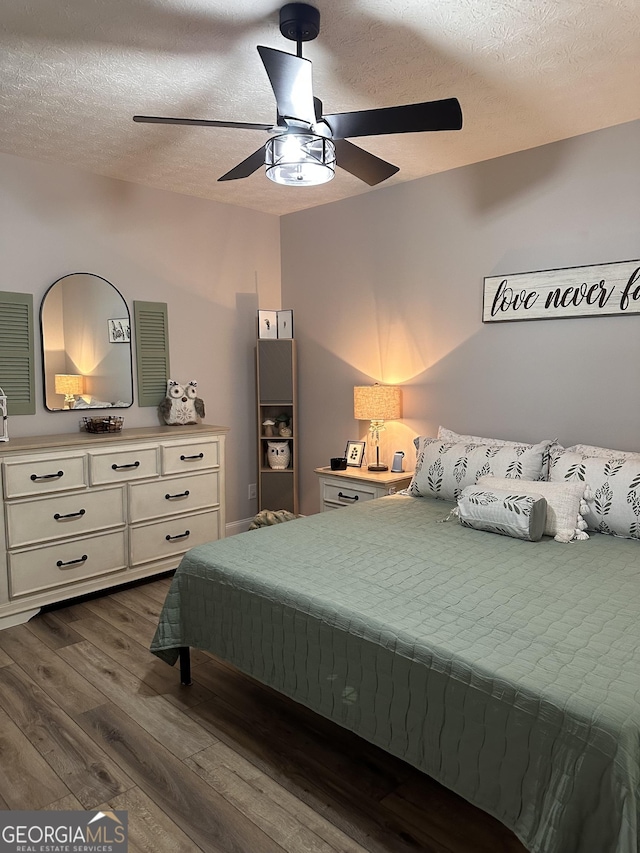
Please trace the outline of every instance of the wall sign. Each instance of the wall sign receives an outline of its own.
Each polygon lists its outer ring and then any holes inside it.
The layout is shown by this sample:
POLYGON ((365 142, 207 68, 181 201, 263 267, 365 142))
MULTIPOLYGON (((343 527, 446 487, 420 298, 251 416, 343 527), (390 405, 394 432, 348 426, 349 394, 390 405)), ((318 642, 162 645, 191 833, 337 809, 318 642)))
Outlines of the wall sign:
POLYGON ((487 277, 484 278, 483 323, 521 320, 634 314, 640 313, 640 260, 628 261, 487 277))

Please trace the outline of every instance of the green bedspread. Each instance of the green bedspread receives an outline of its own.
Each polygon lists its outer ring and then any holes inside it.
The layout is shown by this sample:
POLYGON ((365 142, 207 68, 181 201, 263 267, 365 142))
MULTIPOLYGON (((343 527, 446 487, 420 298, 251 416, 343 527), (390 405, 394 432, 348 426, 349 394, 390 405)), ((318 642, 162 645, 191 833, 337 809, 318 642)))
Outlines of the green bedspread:
POLYGON ((439 524, 451 505, 426 498, 395 496, 254 531, 190 550, 174 577, 152 646, 154 653, 173 664, 179 645, 207 649, 265 683, 420 768, 510 827, 532 853, 637 853, 640 744, 640 552, 638 542, 593 533, 588 541, 560 544, 547 537, 537 544, 465 528, 455 522, 439 524))

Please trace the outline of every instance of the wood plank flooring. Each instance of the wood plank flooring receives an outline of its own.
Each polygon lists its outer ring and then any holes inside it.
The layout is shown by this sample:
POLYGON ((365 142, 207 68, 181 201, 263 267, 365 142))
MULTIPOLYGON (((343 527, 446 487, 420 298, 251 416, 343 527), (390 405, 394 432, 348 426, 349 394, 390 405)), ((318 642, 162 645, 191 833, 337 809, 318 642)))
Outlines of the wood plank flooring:
POLYGON ((26 624, 0 631, 0 808, 65 810, 107 808, 129 810, 130 853, 452 853, 527 853, 518 840, 502 825, 404 763, 254 681, 203 651, 192 654, 193 687, 181 688, 177 672, 147 651, 170 579, 164 578, 43 613, 26 624))

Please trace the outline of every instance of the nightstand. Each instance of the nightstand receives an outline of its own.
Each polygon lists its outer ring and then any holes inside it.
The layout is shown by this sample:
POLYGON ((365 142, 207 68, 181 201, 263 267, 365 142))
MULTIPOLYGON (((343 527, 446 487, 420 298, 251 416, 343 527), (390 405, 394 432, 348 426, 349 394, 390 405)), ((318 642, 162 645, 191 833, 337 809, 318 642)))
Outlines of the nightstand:
POLYGON ((391 494, 405 488, 410 484, 413 472, 393 473, 387 471, 375 473, 365 468, 350 467, 343 471, 335 471, 328 467, 315 468, 315 473, 319 476, 320 496, 320 510, 325 511, 354 505, 391 494))

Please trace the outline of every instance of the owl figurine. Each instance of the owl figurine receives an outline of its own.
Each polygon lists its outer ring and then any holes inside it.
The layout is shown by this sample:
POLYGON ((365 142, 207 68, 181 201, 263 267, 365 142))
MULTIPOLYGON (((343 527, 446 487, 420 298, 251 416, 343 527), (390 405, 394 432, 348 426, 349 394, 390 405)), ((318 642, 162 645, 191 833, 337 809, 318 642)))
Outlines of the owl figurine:
POLYGON ((197 382, 191 381, 185 385, 173 380, 168 380, 166 396, 158 408, 161 417, 167 425, 182 425, 198 423, 198 418, 203 418, 205 414, 204 401, 197 396, 197 382))

